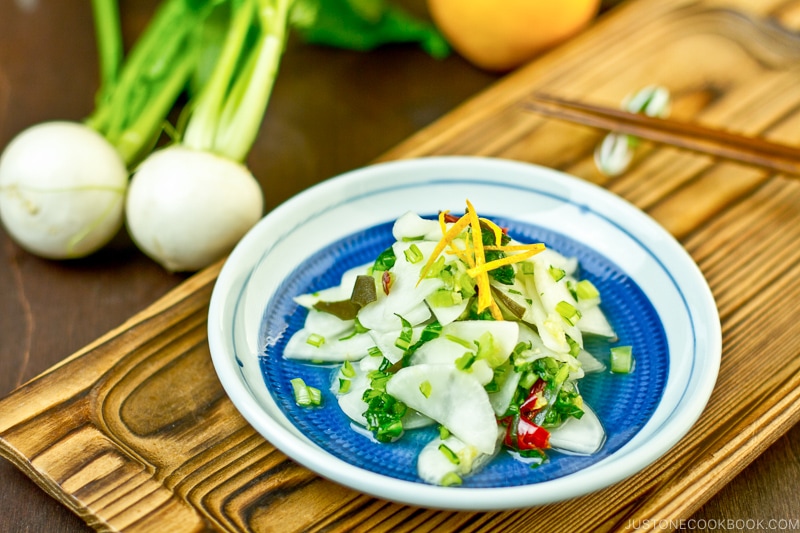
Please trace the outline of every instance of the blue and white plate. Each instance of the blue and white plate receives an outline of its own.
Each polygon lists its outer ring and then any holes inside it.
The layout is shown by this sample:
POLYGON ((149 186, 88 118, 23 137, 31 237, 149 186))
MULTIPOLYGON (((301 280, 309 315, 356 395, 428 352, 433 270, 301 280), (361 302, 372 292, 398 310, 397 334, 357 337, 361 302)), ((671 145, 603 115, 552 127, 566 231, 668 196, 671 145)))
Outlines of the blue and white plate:
MULTIPOLYGON (((714 300, 699 269, 678 242, 646 214, 602 188, 551 169, 505 160, 471 157, 436 157, 386 163, 360 169, 320 183, 276 208, 250 231, 227 259, 213 291, 209 316, 209 342, 216 371, 232 402, 253 427, 289 457, 329 479, 374 496, 417 506, 458 510, 492 510, 532 506, 572 498, 608 486, 641 470, 666 452, 690 430, 704 408, 715 383, 721 354, 720 322, 714 300), (396 443, 382 444, 353 429, 328 389, 336 369, 284 359, 281 352, 291 334, 301 327, 306 313, 292 301, 294 296, 338 284, 341 273, 351 267, 369 262, 391 243, 391 222, 408 210, 433 217, 440 209, 462 212, 468 198, 480 214, 508 228, 511 235, 522 242, 540 242, 580 262, 580 277, 590 279, 603 294, 603 308, 620 338, 615 344, 633 345, 637 367, 630 375, 588 374, 581 382, 581 393, 599 417, 608 437, 601 451, 589 457, 548 452, 549 462, 534 469, 504 452, 459 487, 438 487, 422 483, 416 476, 415 456, 435 430, 413 430, 396 443), (296 376, 324 391, 323 408, 297 408, 289 381, 296 376)), ((590 339, 586 347, 602 360, 611 344, 601 339, 590 339)))

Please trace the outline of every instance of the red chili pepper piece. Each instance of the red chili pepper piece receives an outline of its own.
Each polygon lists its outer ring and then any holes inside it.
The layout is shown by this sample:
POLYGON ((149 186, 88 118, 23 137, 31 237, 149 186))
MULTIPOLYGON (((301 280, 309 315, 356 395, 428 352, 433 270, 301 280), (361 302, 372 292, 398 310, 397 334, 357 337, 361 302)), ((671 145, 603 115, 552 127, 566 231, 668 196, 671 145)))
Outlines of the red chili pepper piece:
POLYGON ((522 450, 537 449, 544 449, 549 447, 549 439, 550 433, 545 429, 531 422, 524 417, 520 417, 517 429, 517 437, 518 449, 522 450))
POLYGON ((531 419, 540 411, 543 406, 537 406, 540 393, 544 390, 546 383, 543 379, 538 379, 533 385, 530 390, 528 396, 525 401, 521 404, 519 409, 520 413, 531 419))
POLYGON ((549 440, 550 432, 523 416, 517 416, 509 419, 503 441, 505 445, 512 449, 521 450, 544 449, 549 448, 549 440))
POLYGON ((387 270, 384 270, 381 278, 382 282, 382 288, 385 294, 388 295, 390 291, 393 282, 393 278, 391 273, 387 270))
POLYGON ((526 399, 520 406, 518 415, 506 419, 507 426, 503 444, 513 449, 521 450, 544 449, 549 447, 549 431, 534 423, 533 419, 544 406, 537 406, 539 396, 546 384, 545 380, 539 379, 532 386, 526 399))

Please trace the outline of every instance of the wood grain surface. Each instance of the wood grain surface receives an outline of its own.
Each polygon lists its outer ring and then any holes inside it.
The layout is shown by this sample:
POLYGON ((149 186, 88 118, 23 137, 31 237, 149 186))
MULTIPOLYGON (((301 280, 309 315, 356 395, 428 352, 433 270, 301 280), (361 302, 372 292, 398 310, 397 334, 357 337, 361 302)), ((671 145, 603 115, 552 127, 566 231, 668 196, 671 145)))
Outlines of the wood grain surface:
POLYGON ((535 91, 616 106, 627 93, 651 82, 668 86, 674 95, 674 117, 800 147, 800 1, 635 0, 616 8, 575 40, 502 79, 383 155, 382 160, 441 154, 475 154, 527 161, 560 169, 613 190, 646 211, 678 238, 700 266, 716 297, 723 328, 723 360, 717 385, 705 412, 692 431, 664 457, 632 478, 586 497, 550 506, 497 513, 455 513, 414 508, 374 499, 326 481, 289 460, 246 425, 225 395, 211 367, 205 334, 208 299, 220 264, 187 279, 143 311, 0 400, 0 451, 26 475, 92 527, 104 531, 609 531, 656 528, 674 529, 692 519, 692 530, 715 530, 722 520, 762 521, 782 520, 800 530, 796 485, 790 482, 778 506, 757 511, 738 500, 754 496, 739 472, 755 460, 754 468, 798 470, 796 427, 770 464, 755 459, 800 420, 800 329, 789 302, 800 296, 800 181, 762 169, 650 142, 641 146, 629 172, 618 178, 605 178, 595 170, 591 156, 604 131, 539 116, 525 109, 524 102, 535 91), (700 509, 717 491, 737 491, 700 509))

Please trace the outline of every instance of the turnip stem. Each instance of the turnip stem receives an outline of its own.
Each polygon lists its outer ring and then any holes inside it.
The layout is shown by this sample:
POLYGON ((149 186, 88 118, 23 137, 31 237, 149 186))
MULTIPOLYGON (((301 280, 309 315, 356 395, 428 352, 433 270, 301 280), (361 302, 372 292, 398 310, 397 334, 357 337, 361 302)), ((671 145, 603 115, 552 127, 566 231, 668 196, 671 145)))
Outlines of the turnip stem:
POLYGON ((116 0, 92 0, 92 4, 98 53, 98 59, 100 66, 100 87, 97 97, 98 104, 106 100, 112 92, 117 81, 123 56, 123 49, 118 6, 116 0))
POLYGON ((239 62, 249 29, 253 20, 255 4, 252 0, 239 0, 231 3, 231 18, 230 27, 225 40, 221 54, 210 78, 197 100, 197 104, 188 123, 182 144, 193 149, 213 151, 213 142, 220 116, 239 62))
MULTIPOLYGON (((197 57, 195 35, 197 29, 213 9, 215 2, 198 3, 194 7, 184 0, 168 0, 159 7, 150 23, 126 58, 112 91, 100 102, 91 116, 86 120, 86 124, 104 135, 118 150, 128 166, 133 166, 153 145, 160 134, 165 119, 180 94, 185 88, 194 68, 197 57)), ((107 18, 97 24, 109 23, 107 18)), ((109 0, 94 0, 100 2, 109 0)))
POLYGON ((244 72, 237 79, 225 106, 215 140, 215 151, 226 155, 236 161, 243 161, 246 157, 257 137, 276 77, 286 37, 286 30, 289 10, 292 0, 258 0, 258 12, 262 33, 256 48, 250 56, 244 72))
POLYGON ((174 104, 175 98, 184 88, 196 65, 196 51, 192 50, 192 54, 179 56, 179 63, 172 65, 173 73, 166 79, 164 84, 159 86, 148 102, 148 106, 139 113, 134 122, 130 125, 116 137, 115 142, 118 151, 126 162, 132 162, 139 161, 146 156, 156 142, 160 133, 163 128, 166 115, 174 104))

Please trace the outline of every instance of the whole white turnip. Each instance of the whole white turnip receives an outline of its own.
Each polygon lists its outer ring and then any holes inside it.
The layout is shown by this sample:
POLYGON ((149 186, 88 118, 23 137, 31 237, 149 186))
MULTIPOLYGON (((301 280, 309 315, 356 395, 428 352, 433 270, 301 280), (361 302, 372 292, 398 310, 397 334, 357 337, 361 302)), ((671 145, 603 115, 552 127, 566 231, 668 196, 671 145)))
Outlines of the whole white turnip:
POLYGON ((260 185, 244 165, 206 151, 193 150, 182 145, 175 145, 155 152, 142 163, 131 180, 126 203, 127 228, 133 240, 142 251, 170 271, 195 271, 226 255, 263 214, 263 197, 260 185))
POLYGON ((0 219, 11 237, 21 246, 34 254, 51 259, 63 259, 83 257, 103 247, 122 228, 124 201, 129 175, 124 162, 116 150, 103 136, 83 124, 63 121, 54 121, 39 124, 22 131, 9 143, 0 158, 0 219))

